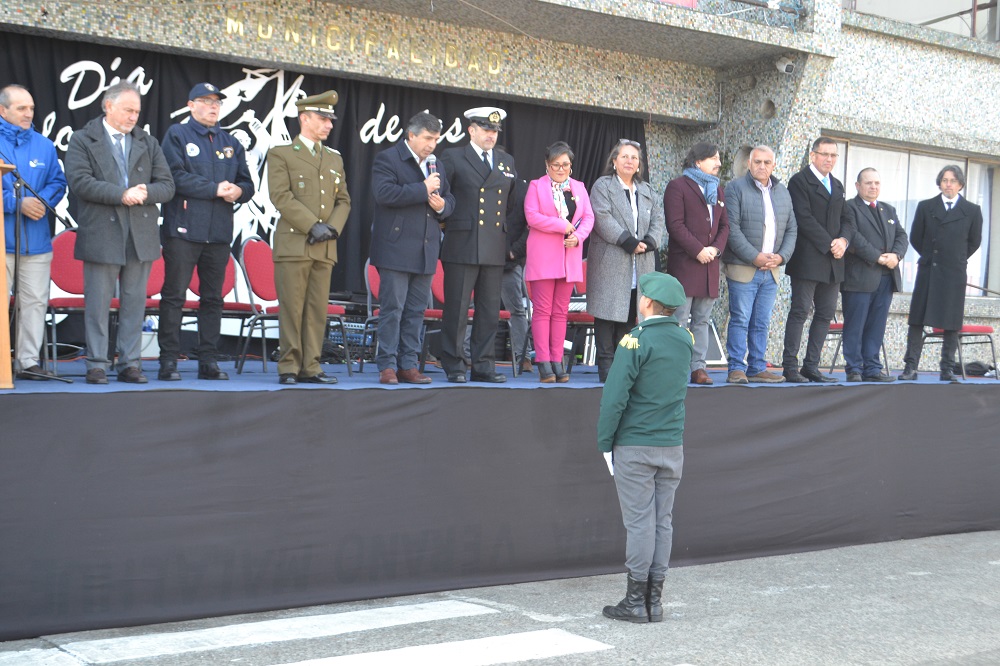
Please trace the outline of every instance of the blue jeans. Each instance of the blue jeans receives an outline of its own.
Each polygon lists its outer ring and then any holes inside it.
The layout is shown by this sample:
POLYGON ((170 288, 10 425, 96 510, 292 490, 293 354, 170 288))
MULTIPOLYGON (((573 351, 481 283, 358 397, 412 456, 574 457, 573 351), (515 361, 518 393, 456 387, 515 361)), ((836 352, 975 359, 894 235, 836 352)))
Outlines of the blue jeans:
POLYGON ((378 323, 378 351, 376 357, 376 364, 380 372, 387 369, 410 370, 418 367, 418 360, 423 344, 424 315, 433 276, 379 268, 380 277, 379 300, 380 307, 378 323))
POLYGON ((729 371, 743 371, 750 377, 766 370, 766 362, 764 356, 767 348, 770 319, 777 293, 777 285, 770 270, 757 270, 749 284, 728 279, 730 316, 726 346, 727 350, 729 371))

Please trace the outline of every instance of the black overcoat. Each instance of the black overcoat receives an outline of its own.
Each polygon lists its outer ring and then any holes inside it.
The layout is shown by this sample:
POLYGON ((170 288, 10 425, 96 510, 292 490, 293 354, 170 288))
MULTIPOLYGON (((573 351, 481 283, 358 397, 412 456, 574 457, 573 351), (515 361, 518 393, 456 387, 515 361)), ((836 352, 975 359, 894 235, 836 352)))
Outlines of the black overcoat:
POLYGON ((946 330, 959 330, 963 322, 968 260, 981 245, 983 217, 980 207, 961 197, 951 211, 946 212, 942 196, 919 202, 909 236, 910 243, 920 255, 916 280, 912 296, 908 323, 915 326, 929 326, 946 330))

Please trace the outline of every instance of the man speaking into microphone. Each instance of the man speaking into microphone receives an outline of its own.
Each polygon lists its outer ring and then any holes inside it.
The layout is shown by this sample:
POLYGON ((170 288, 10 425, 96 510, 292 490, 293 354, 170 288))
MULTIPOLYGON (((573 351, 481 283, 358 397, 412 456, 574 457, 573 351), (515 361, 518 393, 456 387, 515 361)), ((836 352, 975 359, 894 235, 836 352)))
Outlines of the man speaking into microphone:
POLYGON ((370 263, 378 269, 380 279, 377 364, 380 383, 390 385, 399 383, 428 384, 432 380, 418 370, 418 357, 422 348, 423 318, 439 254, 441 234, 439 223, 453 211, 455 204, 446 176, 433 154, 440 137, 442 125, 438 118, 425 111, 416 114, 408 121, 405 139, 378 154, 373 162, 372 187, 376 206, 373 218, 370 263))

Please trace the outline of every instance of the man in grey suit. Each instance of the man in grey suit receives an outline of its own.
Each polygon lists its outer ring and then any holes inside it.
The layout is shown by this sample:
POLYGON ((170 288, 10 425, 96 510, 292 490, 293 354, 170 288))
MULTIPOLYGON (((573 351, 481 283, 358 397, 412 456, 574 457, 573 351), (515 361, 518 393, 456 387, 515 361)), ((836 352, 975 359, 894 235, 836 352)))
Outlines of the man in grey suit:
POLYGON ((885 374, 879 358, 893 292, 901 290, 902 280, 899 264, 906 252, 908 244, 907 234, 894 207, 878 200, 880 192, 880 176, 874 168, 866 168, 860 171, 855 185, 859 195, 845 203, 844 220, 853 237, 845 258, 844 280, 841 286, 844 321, 842 340, 848 382, 892 382, 894 378, 885 374))
POLYGON ((767 371, 765 358, 771 314, 776 297, 780 266, 791 257, 795 246, 797 231, 791 198, 787 190, 772 174, 775 167, 775 152, 767 146, 758 146, 751 151, 746 175, 730 182, 724 190, 731 232, 722 258, 729 291, 730 320, 727 337, 728 373, 727 382, 736 384, 757 383, 782 383, 785 377, 767 371))
POLYGON ((453 211, 455 204, 448 181, 431 161, 440 136, 441 121, 427 112, 419 112, 408 121, 405 140, 377 154, 372 169, 372 188, 376 205, 373 219, 370 261, 378 270, 380 280, 377 365, 380 372, 380 383, 390 385, 400 383, 429 384, 432 380, 418 370, 418 356, 421 350, 424 313, 437 263, 441 236, 439 222, 453 211))
POLYGON ((468 319, 468 307, 474 291, 474 313, 470 343, 472 381, 502 383, 506 378, 495 369, 495 340, 498 326, 503 269, 506 257, 507 216, 512 213, 515 201, 513 194, 517 176, 513 158, 495 146, 506 111, 495 107, 480 107, 466 111, 470 141, 466 146, 447 149, 442 156, 445 173, 456 202, 454 210, 446 220, 441 250, 444 278, 445 299, 442 326, 442 366, 449 382, 462 383, 466 381, 463 346, 468 319))
POLYGON ((86 381, 91 384, 106 384, 109 366, 108 317, 116 282, 121 292, 118 322, 118 381, 129 383, 147 383, 141 371, 141 333, 145 311, 147 282, 152 262, 160 256, 157 204, 170 201, 176 188, 169 168, 157 140, 136 126, 141 108, 140 91, 133 83, 123 81, 108 88, 102 100, 103 117, 93 119, 82 129, 73 134, 68 147, 65 163, 71 198, 77 201, 76 223, 79 227, 74 256, 84 262, 85 332, 88 355, 86 381))

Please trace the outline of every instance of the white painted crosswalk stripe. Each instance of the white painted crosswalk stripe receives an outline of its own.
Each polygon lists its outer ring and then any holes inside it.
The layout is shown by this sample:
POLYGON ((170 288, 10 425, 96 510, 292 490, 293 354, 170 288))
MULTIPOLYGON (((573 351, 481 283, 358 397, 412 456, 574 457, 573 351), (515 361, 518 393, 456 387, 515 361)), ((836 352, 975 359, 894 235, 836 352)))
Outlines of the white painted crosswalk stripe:
POLYGON ((445 601, 387 607, 333 614, 317 615, 249 623, 199 630, 150 634, 108 639, 75 642, 62 645, 63 649, 89 663, 97 664, 181 654, 267 643, 325 637, 355 632, 500 612, 484 606, 451 600, 445 601))
POLYGON ((403 664, 410 666, 486 666, 579 654, 611 649, 612 646, 558 629, 549 629, 501 636, 409 647, 391 650, 317 659, 286 664, 282 666, 396 666, 403 664))
POLYGON ((80 666, 81 662, 73 657, 57 649, 32 649, 22 651, 0 652, 0 666, 80 666))

